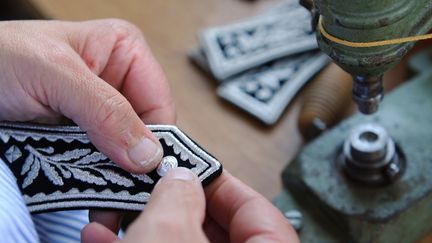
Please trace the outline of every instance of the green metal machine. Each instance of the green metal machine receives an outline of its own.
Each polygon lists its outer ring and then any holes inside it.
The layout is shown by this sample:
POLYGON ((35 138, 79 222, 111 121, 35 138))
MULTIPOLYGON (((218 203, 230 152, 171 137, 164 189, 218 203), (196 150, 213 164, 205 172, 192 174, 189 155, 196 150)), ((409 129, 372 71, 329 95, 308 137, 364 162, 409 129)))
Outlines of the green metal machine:
MULTIPOLYGON (((374 115, 359 114, 350 118, 307 145, 295 160, 291 162, 282 175, 285 189, 275 200, 275 204, 283 211, 299 210, 303 217, 302 227, 297 223, 301 242, 412 242, 432 232, 432 66, 422 64, 416 65, 425 70, 385 98, 378 112, 378 104, 383 99, 382 76, 384 72, 399 62, 413 45, 412 43, 366 48, 356 48, 337 44, 328 40, 318 32, 317 37, 321 49, 325 52, 339 65, 353 76, 353 96, 361 113, 374 115)), ((341 39, 356 42, 367 42, 423 34, 432 27, 432 2, 428 0, 316 0, 313 4, 314 12, 320 14, 327 32, 341 39)), ((425 54, 421 60, 432 60, 432 54, 425 54)))
MULTIPOLYGON (((432 28, 432 2, 428 0, 370 0, 366 1, 358 0, 314 0, 314 7, 321 16, 323 21, 323 26, 328 33, 345 40, 356 42, 367 42, 392 39, 423 34, 432 28)), ((353 98, 357 102, 360 112, 367 114, 375 112, 378 108, 378 103, 383 98, 382 76, 385 71, 397 64, 415 43, 408 43, 368 48, 355 48, 337 44, 326 39, 318 32, 317 38, 320 48, 332 58, 336 63, 353 76, 353 98)))

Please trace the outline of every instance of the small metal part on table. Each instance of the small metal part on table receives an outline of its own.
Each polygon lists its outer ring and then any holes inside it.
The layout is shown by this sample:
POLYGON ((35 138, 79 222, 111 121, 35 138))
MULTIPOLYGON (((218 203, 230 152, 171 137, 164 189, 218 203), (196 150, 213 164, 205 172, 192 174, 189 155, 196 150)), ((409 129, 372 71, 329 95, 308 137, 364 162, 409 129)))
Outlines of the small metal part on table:
POLYGON ((303 226, 303 216, 301 212, 297 210, 289 210, 285 212, 284 215, 296 231, 299 232, 303 226))

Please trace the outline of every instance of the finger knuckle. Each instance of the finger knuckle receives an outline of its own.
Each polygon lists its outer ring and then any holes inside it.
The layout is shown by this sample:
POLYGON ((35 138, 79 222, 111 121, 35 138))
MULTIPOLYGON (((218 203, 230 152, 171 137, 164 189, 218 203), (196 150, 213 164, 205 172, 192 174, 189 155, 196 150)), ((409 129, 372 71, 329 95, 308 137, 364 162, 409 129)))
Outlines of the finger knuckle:
POLYGON ((96 118, 95 119, 96 123, 95 125, 99 126, 102 130, 107 129, 111 129, 114 127, 124 127, 130 119, 132 115, 133 110, 131 106, 127 100, 120 93, 116 93, 103 100, 96 114, 96 118))
POLYGON ((186 206, 189 205, 193 206, 200 202, 204 200, 204 198, 203 193, 200 193, 200 189, 195 183, 191 181, 173 180, 174 181, 169 181, 165 186, 171 190, 174 191, 181 192, 182 196, 181 197, 177 199, 177 202, 182 204, 186 206))
POLYGON ((107 26, 116 34, 123 37, 130 35, 141 35, 141 32, 139 28, 135 25, 128 21, 121 19, 114 18, 110 19, 105 20, 106 27, 107 26))
POLYGON ((186 204, 192 205, 196 205, 196 203, 201 201, 203 199, 202 195, 198 189, 196 185, 192 185, 191 183, 187 185, 185 185, 184 190, 184 195, 183 200, 184 200, 186 204))
POLYGON ((168 180, 164 183, 166 188, 169 188, 174 191, 179 191, 188 192, 193 190, 194 189, 192 183, 189 181, 178 180, 174 179, 176 180, 168 180))
POLYGON ((155 224, 157 228, 164 229, 165 231, 175 233, 173 232, 180 233, 181 229, 180 228, 181 226, 176 222, 168 217, 161 217, 155 220, 155 224))
POLYGON ((43 53, 41 54, 45 56, 45 59, 43 56, 41 60, 42 60, 46 59, 48 64, 56 65, 56 66, 64 68, 71 68, 76 67, 76 60, 75 56, 71 55, 72 51, 71 52, 70 46, 56 43, 52 43, 48 42, 44 44, 48 47, 46 48, 45 48, 43 53))

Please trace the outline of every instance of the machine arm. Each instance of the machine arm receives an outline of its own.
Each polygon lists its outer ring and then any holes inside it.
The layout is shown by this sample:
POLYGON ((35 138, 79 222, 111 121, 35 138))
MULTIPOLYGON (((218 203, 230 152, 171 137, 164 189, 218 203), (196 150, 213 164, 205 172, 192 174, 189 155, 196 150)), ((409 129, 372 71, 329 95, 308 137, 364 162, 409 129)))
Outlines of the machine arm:
MULTIPOLYGON (((310 0, 300 0, 304 6, 312 6, 321 17, 324 29, 330 34, 344 40, 355 42, 367 42, 405 37, 423 34, 432 28, 432 2, 428 0, 370 0, 366 1, 358 0, 314 0, 312 5, 310 0)), ((413 42, 401 44, 362 48, 351 47, 335 43, 325 38, 318 30, 317 37, 320 48, 332 58, 336 63, 353 76, 353 97, 360 111, 365 114, 370 114, 377 111, 379 103, 383 97, 382 77, 387 70, 398 63, 414 44, 413 42)))

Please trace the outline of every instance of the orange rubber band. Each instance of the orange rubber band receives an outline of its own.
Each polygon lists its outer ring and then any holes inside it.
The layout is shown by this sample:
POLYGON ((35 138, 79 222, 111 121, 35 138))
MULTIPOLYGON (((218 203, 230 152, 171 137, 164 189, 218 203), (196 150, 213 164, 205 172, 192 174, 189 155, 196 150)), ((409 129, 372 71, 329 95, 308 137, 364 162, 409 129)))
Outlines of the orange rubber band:
POLYGON ((374 47, 381 46, 398 44, 417 41, 421 40, 432 39, 432 33, 423 35, 413 36, 401 38, 386 40, 367 42, 354 42, 341 39, 330 34, 325 30, 322 24, 322 16, 320 16, 319 19, 318 24, 318 28, 322 35, 329 40, 339 44, 351 47, 362 48, 374 47))

